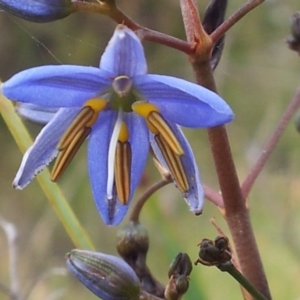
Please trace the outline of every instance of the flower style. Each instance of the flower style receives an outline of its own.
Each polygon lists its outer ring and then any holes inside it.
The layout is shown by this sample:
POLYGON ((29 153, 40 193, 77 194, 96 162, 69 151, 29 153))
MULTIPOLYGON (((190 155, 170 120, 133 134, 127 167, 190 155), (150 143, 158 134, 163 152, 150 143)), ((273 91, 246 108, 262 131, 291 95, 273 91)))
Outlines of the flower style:
POLYGON ((149 151, 149 145, 162 166, 169 170, 177 187, 182 193, 191 210, 198 215, 202 211, 203 201, 203 189, 200 182, 198 171, 191 148, 178 125, 194 128, 215 126, 229 122, 233 119, 233 113, 225 101, 216 94, 198 85, 170 76, 147 74, 147 67, 142 45, 135 33, 123 25, 118 25, 101 59, 99 68, 83 66, 66 65, 37 67, 18 73, 2 85, 2 90, 5 96, 15 101, 24 102, 49 108, 60 108, 56 114, 40 133, 33 144, 24 155, 20 168, 13 182, 14 188, 21 189, 27 185, 38 172, 57 156, 51 175, 54 182, 59 178, 70 162, 83 142, 88 136, 88 166, 93 195, 98 209, 105 223, 111 225, 115 225, 122 221, 141 177, 149 151))

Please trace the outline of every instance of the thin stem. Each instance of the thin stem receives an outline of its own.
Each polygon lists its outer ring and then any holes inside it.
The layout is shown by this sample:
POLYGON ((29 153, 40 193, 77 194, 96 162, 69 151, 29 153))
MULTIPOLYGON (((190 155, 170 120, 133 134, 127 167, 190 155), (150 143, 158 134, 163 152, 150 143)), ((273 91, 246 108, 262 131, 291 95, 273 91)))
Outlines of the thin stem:
POLYGON ((266 0, 249 0, 240 8, 232 15, 221 24, 210 36, 213 42, 216 43, 228 30, 247 14, 256 7, 265 1, 266 0))
POLYGON ((222 209, 224 208, 224 205, 222 196, 217 192, 213 189, 208 186, 204 185, 203 188, 204 188, 204 192, 205 196, 207 199, 218 207, 222 209))
POLYGON ((232 277, 242 285, 256 300, 267 300, 267 298, 257 290, 255 288, 243 275, 243 274, 238 271, 233 264, 229 261, 230 262, 227 262, 218 266, 218 267, 221 271, 229 273, 232 277))
POLYGON ((162 180, 156 183, 149 188, 137 201, 131 213, 130 217, 130 221, 137 222, 139 222, 139 217, 143 206, 149 198, 150 197, 157 191, 163 187, 167 185, 172 181, 170 180, 162 179, 162 180))
POLYGON ((78 12, 86 12, 97 13, 102 14, 107 16, 119 24, 123 24, 131 29, 136 32, 140 39, 160 44, 177 50, 187 54, 188 55, 192 53, 193 49, 189 43, 169 35, 146 28, 140 25, 134 21, 119 9, 116 5, 106 4, 102 5, 95 3, 83 2, 79 1, 72 3, 78 12))
MULTIPOLYGON (((79 222, 57 184, 52 183, 49 179, 50 175, 49 170, 47 168, 37 176, 37 180, 44 193, 57 215, 75 246, 79 248, 94 250, 94 247, 87 233, 79 222)), ((15 112, 12 102, 6 99, 0 93, 0 112, 9 130, 13 136, 22 153, 23 153, 32 145, 32 141, 27 130, 19 117, 15 112)))
POLYGON ((248 195, 256 179, 265 165, 268 159, 272 153, 275 147, 282 135, 284 130, 296 111, 300 106, 300 87, 291 101, 271 136, 263 148, 256 162, 249 173, 242 185, 242 192, 245 199, 248 195))

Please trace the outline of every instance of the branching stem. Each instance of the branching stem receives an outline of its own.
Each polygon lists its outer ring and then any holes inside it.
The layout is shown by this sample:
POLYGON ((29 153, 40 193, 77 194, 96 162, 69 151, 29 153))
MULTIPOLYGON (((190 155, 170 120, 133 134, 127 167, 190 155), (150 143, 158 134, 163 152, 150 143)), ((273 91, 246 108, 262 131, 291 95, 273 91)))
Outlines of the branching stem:
POLYGON ((265 1, 266 0, 248 0, 246 3, 227 19, 213 32, 210 36, 213 42, 216 43, 228 30, 247 14, 256 7, 265 1))
POLYGON ((275 147, 282 135, 288 123, 291 119, 296 111, 300 106, 300 88, 299 88, 287 108, 279 122, 274 131, 260 153, 260 155, 242 185, 242 192, 245 199, 248 195, 256 179, 265 165, 268 159, 272 153, 275 147))

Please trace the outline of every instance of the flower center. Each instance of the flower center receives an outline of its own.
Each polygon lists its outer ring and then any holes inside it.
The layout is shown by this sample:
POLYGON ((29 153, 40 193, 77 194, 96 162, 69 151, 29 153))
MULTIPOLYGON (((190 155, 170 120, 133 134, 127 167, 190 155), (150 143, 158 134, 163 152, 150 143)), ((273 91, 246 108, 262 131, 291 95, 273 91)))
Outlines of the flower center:
POLYGON ((125 112, 132 112, 132 108, 131 107, 134 102, 138 101, 138 97, 133 88, 132 81, 129 77, 123 75, 115 78, 112 84, 113 91, 109 98, 109 104, 110 108, 116 110, 120 110, 120 109, 125 112))

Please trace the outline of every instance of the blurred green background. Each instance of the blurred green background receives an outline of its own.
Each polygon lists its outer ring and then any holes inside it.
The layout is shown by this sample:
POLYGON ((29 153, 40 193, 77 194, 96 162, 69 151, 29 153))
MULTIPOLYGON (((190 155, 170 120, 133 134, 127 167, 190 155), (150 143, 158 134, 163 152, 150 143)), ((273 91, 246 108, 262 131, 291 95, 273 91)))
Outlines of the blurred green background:
MULTIPOLYGON (((215 74, 219 92, 228 102, 236 114, 236 120, 227 127, 239 176, 241 181, 245 178, 261 149, 299 84, 300 58, 286 47, 285 38, 289 33, 291 15, 300 8, 299 0, 270 0, 260 6, 242 20, 227 34, 223 56, 215 74)), ((97 299, 70 275, 55 275, 51 268, 65 267, 64 254, 74 247, 35 180, 23 191, 15 191, 11 185, 22 156, 1 117, 0 119, 0 211, 2 216, 15 225, 18 231, 18 271, 22 293, 26 293, 32 284, 38 280, 29 296, 29 300, 52 299, 97 299)), ((264 265, 274 299, 300 299, 300 224, 299 220, 300 206, 300 137, 292 122, 288 127, 264 170, 258 179, 249 197, 249 202, 253 225, 264 265)), ((35 24, 15 18, 1 10, 0 15, 0 75, 3 82, 18 71, 31 67, 48 64, 67 64, 96 65, 116 25, 107 18, 94 14, 75 14, 63 20, 45 24, 35 24)), ((194 262, 197 257, 197 244, 204 238, 214 239, 217 234, 210 222, 210 217, 215 217, 222 230, 230 234, 218 209, 207 200, 203 216, 197 217, 190 213, 179 192, 170 185, 159 192, 147 203, 140 220, 148 228, 150 239, 149 266, 158 279, 166 284, 168 265, 179 251, 187 252, 194 262)), ((105 227, 98 215, 91 196, 86 167, 86 149, 83 147, 59 183, 64 193, 81 222, 91 237, 98 251, 116 254, 115 243, 117 230, 125 224, 126 220, 117 228, 105 227)), ((169 0, 153 1, 119 1, 120 7, 142 25, 185 39, 178 1, 169 0)), ((189 291, 183 299, 242 299, 238 284, 217 269, 198 265, 192 272, 189 291)), ((174 50, 150 43, 144 42, 150 72, 176 76, 193 81, 193 75, 186 56, 174 50)), ((185 130, 195 152, 203 181, 214 188, 219 189, 205 130, 185 130)), ((0 282, 9 285, 7 240, 0 229, 0 282)), ((149 159, 142 186, 136 196, 160 177, 149 159)), ((230 0, 227 15, 233 13, 244 1, 230 0)), ((33 137, 39 132, 40 126, 27 123, 33 137)), ((200 11, 204 11, 208 1, 198 0, 200 11)), ((0 299, 7 298, 0 291, 0 299)))

